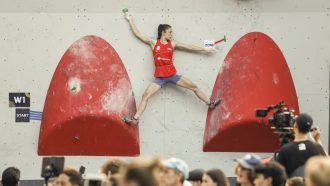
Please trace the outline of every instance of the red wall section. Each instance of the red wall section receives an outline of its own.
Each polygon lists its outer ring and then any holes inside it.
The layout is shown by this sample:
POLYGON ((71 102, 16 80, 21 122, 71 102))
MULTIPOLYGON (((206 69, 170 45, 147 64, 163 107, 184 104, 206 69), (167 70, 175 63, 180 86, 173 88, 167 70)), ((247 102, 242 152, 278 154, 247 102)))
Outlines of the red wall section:
POLYGON ((124 66, 120 58, 114 49, 104 40, 96 36, 86 36, 73 43, 65 53, 60 61, 52 78, 48 91, 44 107, 39 139, 38 154, 41 155, 114 155, 131 156, 140 154, 139 145, 139 139, 138 126, 133 126, 127 125, 121 121, 120 116, 132 116, 136 111, 136 104, 133 95, 130 81, 124 66))
MULTIPOLYGON (((208 111, 204 136, 203 150, 208 152, 212 151, 227 152, 272 152, 279 147, 279 141, 278 137, 270 128, 269 124, 261 124, 262 119, 254 117, 256 108, 266 108, 267 106, 277 104, 280 100, 284 100, 289 107, 296 109, 296 114, 299 113, 298 102, 294 84, 288 67, 285 59, 281 51, 271 38, 264 34, 259 32, 253 32, 245 35, 238 40, 231 49, 225 58, 224 63, 217 77, 212 93, 212 97, 216 97, 220 96, 223 100, 221 104, 213 110, 208 111)), ((268 122, 265 117, 264 122, 268 122)))

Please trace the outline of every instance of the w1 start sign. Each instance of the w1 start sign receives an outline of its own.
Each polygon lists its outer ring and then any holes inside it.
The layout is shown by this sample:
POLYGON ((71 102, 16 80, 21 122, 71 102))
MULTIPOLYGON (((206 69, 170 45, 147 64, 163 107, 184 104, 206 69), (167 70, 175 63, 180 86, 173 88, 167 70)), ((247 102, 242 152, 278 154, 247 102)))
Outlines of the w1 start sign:
POLYGON ((30 109, 26 107, 30 107, 30 94, 29 92, 23 93, 25 92, 21 92, 17 93, 9 93, 9 107, 24 107, 26 108, 16 108, 15 117, 15 121, 18 122, 29 122, 30 120, 30 109))

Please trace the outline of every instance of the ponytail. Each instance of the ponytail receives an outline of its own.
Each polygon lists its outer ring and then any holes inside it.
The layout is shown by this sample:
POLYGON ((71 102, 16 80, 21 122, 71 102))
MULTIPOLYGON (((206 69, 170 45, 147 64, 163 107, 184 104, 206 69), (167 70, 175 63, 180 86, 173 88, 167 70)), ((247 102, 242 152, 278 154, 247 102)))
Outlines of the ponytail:
POLYGON ((163 30, 164 32, 168 29, 172 27, 171 26, 167 24, 159 24, 158 29, 158 34, 157 39, 160 39, 162 35, 163 30))

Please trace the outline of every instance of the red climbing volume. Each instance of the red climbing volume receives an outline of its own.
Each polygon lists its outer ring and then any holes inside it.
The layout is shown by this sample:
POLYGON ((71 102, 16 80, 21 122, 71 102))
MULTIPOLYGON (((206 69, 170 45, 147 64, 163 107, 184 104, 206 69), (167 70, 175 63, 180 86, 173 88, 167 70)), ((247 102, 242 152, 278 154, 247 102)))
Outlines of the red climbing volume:
MULTIPOLYGON (((298 101, 293 81, 286 61, 280 49, 271 38, 264 34, 259 32, 253 32, 245 35, 236 42, 227 55, 224 61, 222 68, 217 77, 212 93, 212 97, 221 97, 222 101, 220 105, 214 109, 208 111, 204 136, 203 150, 209 152, 272 152, 279 148, 279 137, 271 130, 267 118, 264 119, 256 118, 255 114, 256 108, 264 108, 270 105, 276 105, 281 99, 291 108, 296 110, 295 114, 299 113, 298 101)), ((269 112, 269 117, 273 114, 269 112)))
POLYGON ((127 125, 122 122, 120 116, 125 115, 133 115, 136 111, 136 105, 132 90, 131 84, 125 68, 120 58, 111 45, 104 40, 96 36, 86 36, 73 43, 65 53, 61 59, 56 69, 51 81, 44 106, 42 121, 40 130, 38 152, 39 155, 100 155, 102 156, 111 155, 129 156, 140 155, 138 125, 127 125))

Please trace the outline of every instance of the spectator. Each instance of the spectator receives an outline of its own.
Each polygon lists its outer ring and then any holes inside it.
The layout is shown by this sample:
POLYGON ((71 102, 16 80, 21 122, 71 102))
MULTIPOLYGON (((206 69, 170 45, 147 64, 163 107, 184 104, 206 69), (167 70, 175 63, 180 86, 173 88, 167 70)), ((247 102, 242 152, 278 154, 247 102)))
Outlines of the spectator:
POLYGON ((253 168, 261 163, 261 160, 259 156, 252 154, 247 154, 241 159, 237 159, 237 164, 235 169, 236 181, 238 185, 243 186, 252 186, 253 184, 253 168))
POLYGON ((305 186, 304 179, 301 177, 292 177, 288 179, 287 178, 286 185, 284 186, 305 186))
POLYGON ((310 133, 312 137, 312 140, 317 143, 322 147, 324 153, 328 158, 329 156, 328 154, 323 147, 321 139, 321 131, 319 127, 315 127, 310 130, 311 131, 310 133))
POLYGON ((230 186, 227 178, 223 172, 219 169, 213 169, 206 171, 203 175, 203 179, 202 186, 230 186))
POLYGON ((6 169, 5 169, 3 173, 2 172, 2 177, 1 181, 3 186, 16 186, 20 185, 20 181, 19 183, 20 177, 20 170, 15 167, 10 167, 6 169))
POLYGON ((125 186, 160 186, 159 181, 161 166, 162 168, 160 161, 156 160, 150 161, 142 160, 138 160, 129 164, 124 174, 124 180, 125 186))
POLYGON ((117 174, 119 172, 120 168, 122 168, 126 166, 126 162, 122 160, 118 159, 112 159, 107 161, 102 165, 101 169, 101 173, 106 175, 109 179, 111 176, 112 175, 117 174))
POLYGON ((307 161, 306 166, 306 186, 329 186, 330 184, 330 159, 323 156, 314 156, 307 161))
POLYGON ((81 186, 83 185, 83 181, 82 177, 78 171, 72 168, 66 167, 65 167, 62 173, 59 174, 59 175, 54 182, 54 186, 81 186))
POLYGON ((262 164, 261 164, 255 167, 254 170, 255 175, 254 184, 256 186, 285 186, 286 178, 287 178, 284 167, 280 164, 276 162, 268 162, 270 163, 262 164))
POLYGON ((111 175, 111 176, 108 180, 107 185, 105 186, 119 186, 123 185, 122 181, 123 179, 123 175, 121 173, 117 173, 113 175, 111 175))
POLYGON ((196 169, 189 172, 189 174, 188 179, 187 179, 192 185, 193 186, 201 186, 202 182, 203 175, 205 171, 202 169, 196 169))
POLYGON ((187 181, 189 180, 184 180, 183 186, 192 186, 191 182, 187 181))
POLYGON ((308 134, 312 126, 313 122, 312 117, 307 114, 302 113, 297 117, 293 126, 294 136, 295 136, 294 141, 287 144, 281 147, 278 154, 277 161, 282 164, 285 168, 287 175, 291 177, 292 175, 304 177, 303 172, 298 174, 294 173, 294 171, 302 169, 307 160, 311 157, 317 155, 325 155, 323 148, 318 144, 315 143, 308 140, 308 134))
POLYGON ((183 185, 185 180, 188 178, 189 170, 188 166, 183 160, 175 158, 171 158, 166 160, 163 162, 165 168, 164 169, 161 179, 162 186, 181 186, 183 185))

